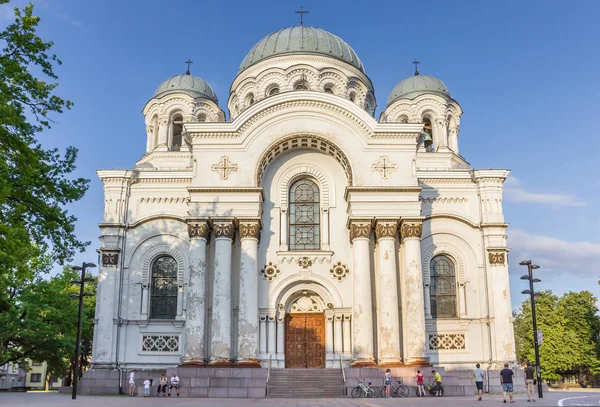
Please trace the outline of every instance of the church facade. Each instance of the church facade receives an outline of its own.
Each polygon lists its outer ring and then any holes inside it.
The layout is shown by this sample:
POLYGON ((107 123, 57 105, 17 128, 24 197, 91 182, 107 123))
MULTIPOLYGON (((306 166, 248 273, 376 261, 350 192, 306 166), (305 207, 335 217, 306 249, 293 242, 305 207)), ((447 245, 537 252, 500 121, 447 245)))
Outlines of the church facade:
POLYGON ((98 170, 104 186, 105 210, 100 229, 100 264, 92 368, 158 369, 180 365, 239 366, 294 368, 442 365, 448 369, 470 367, 478 361, 492 367, 515 360, 502 189, 508 170, 474 170, 459 153, 460 106, 440 80, 416 72, 395 85, 379 118, 375 118, 374 87, 355 51, 339 37, 318 28, 298 26, 271 33, 256 44, 244 59, 231 86, 228 103, 229 121, 209 84, 189 73, 173 76, 162 83, 144 108, 147 153, 129 170, 98 170))

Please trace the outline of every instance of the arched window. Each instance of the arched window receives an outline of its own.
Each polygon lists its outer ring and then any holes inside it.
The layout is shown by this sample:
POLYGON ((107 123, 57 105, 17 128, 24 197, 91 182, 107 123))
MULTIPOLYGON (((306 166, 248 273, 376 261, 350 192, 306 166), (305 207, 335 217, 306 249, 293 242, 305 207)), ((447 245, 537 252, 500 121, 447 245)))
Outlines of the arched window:
POLYGON ((246 106, 248 107, 254 104, 255 100, 254 98, 254 94, 252 93, 250 93, 246 98, 246 106))
POLYGON ((290 250, 320 250, 320 222, 319 199, 319 189, 315 182, 309 179, 300 179, 292 184, 289 193, 289 246, 290 250))
POLYGON ((324 86, 324 91, 325 93, 334 94, 333 85, 329 84, 324 86))
POLYGON ((356 97, 356 93, 355 92, 351 92, 349 95, 349 100, 353 102, 355 102, 356 97))
POLYGON ((174 319, 176 315, 177 309, 177 262, 170 256, 161 256, 155 260, 152 265, 151 288, 151 296, 150 319, 174 319))
POLYGON ((449 257, 441 255, 433 258, 430 265, 430 281, 431 314, 433 318, 457 318, 456 295, 455 270, 454 263, 449 257))
POLYGON ((308 90, 308 88, 307 84, 303 81, 296 85, 294 89, 297 90, 308 90))
POLYGON ((181 147, 182 143, 183 119, 180 114, 175 114, 172 119, 171 134, 172 135, 171 142, 171 151, 179 151, 181 147))
POLYGON ((206 114, 202 113, 198 115, 198 122, 206 122, 207 118, 206 114))
POLYGON ((276 86, 275 86, 268 90, 268 96, 272 96, 278 94, 280 91, 278 87, 276 86))

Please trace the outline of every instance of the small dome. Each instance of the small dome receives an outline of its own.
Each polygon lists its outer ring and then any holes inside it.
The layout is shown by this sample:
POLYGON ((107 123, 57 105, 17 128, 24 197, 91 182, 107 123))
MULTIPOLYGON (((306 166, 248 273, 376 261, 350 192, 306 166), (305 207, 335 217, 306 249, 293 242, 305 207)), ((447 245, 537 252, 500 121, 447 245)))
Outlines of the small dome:
POLYGON ((182 74, 173 76, 163 82, 158 88, 154 94, 153 98, 159 98, 166 95, 176 93, 184 93, 194 98, 206 98, 218 103, 216 95, 210 85, 198 77, 188 74, 182 74))
POLYGON ((299 26, 292 26, 272 33, 266 36, 255 45, 246 56, 240 65, 238 73, 257 63, 258 62, 271 57, 289 54, 318 54, 342 60, 352 65, 360 70, 364 73, 364 68, 360 60, 354 50, 345 42, 340 38, 324 30, 318 28, 299 26))
POLYGON ((413 99, 418 96, 425 94, 435 94, 447 98, 451 98, 450 92, 444 83, 440 80, 431 76, 416 74, 401 81, 395 86, 388 98, 388 106, 397 100, 402 98, 409 99, 413 99))

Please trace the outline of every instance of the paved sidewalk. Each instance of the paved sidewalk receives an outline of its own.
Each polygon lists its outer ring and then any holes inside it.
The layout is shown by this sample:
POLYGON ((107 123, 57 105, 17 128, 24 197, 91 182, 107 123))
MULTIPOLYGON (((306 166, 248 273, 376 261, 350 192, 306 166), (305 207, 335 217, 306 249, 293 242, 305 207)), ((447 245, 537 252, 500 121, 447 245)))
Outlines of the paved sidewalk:
POLYGON ((0 406, 5 407, 37 406, 44 407, 82 406, 89 407, 181 406, 232 407, 343 407, 347 406, 364 407, 382 407, 401 406, 405 407, 432 406, 440 407, 471 406, 510 406, 518 407, 527 406, 531 407, 552 406, 600 406, 600 394, 580 393, 570 391, 568 392, 547 392, 544 399, 535 403, 527 403, 526 396, 518 395, 514 404, 502 404, 502 396, 494 395, 486 396, 482 402, 478 402, 475 397, 449 397, 435 398, 431 397, 423 398, 410 397, 405 399, 350 399, 225 399, 185 399, 174 397, 161 398, 152 397, 148 398, 138 397, 130 398, 126 396, 78 396, 77 400, 73 401, 70 395, 54 393, 0 393, 0 406))

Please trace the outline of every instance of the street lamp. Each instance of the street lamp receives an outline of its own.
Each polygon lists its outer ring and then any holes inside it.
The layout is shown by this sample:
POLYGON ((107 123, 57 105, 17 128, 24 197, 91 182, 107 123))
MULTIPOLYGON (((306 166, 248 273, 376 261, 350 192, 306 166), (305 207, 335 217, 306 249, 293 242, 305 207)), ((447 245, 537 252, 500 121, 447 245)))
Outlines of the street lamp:
POLYGON ((539 347, 537 329, 537 325, 535 303, 535 296, 539 294, 534 292, 534 283, 538 283, 542 280, 533 277, 533 270, 541 268, 539 267, 541 266, 533 264, 530 260, 524 260, 519 263, 520 265, 527 266, 528 270, 528 274, 521 277, 520 279, 529 281, 529 290, 523 290, 522 293, 530 296, 532 315, 535 357, 538 394, 539 398, 543 398, 541 376, 539 353, 539 347))
POLYGON ((82 315, 83 311, 83 298, 87 296, 92 296, 95 294, 88 292, 84 292, 84 286, 86 282, 92 282, 95 280, 90 277, 86 277, 86 269, 96 267, 96 264, 83 262, 81 266, 73 266, 72 269, 77 271, 81 271, 81 278, 78 280, 72 280, 71 283, 79 286, 80 290, 79 294, 70 294, 71 298, 79 298, 78 320, 75 359, 75 365, 73 381, 72 398, 74 401, 77 396, 77 390, 79 366, 81 346, 82 315))

